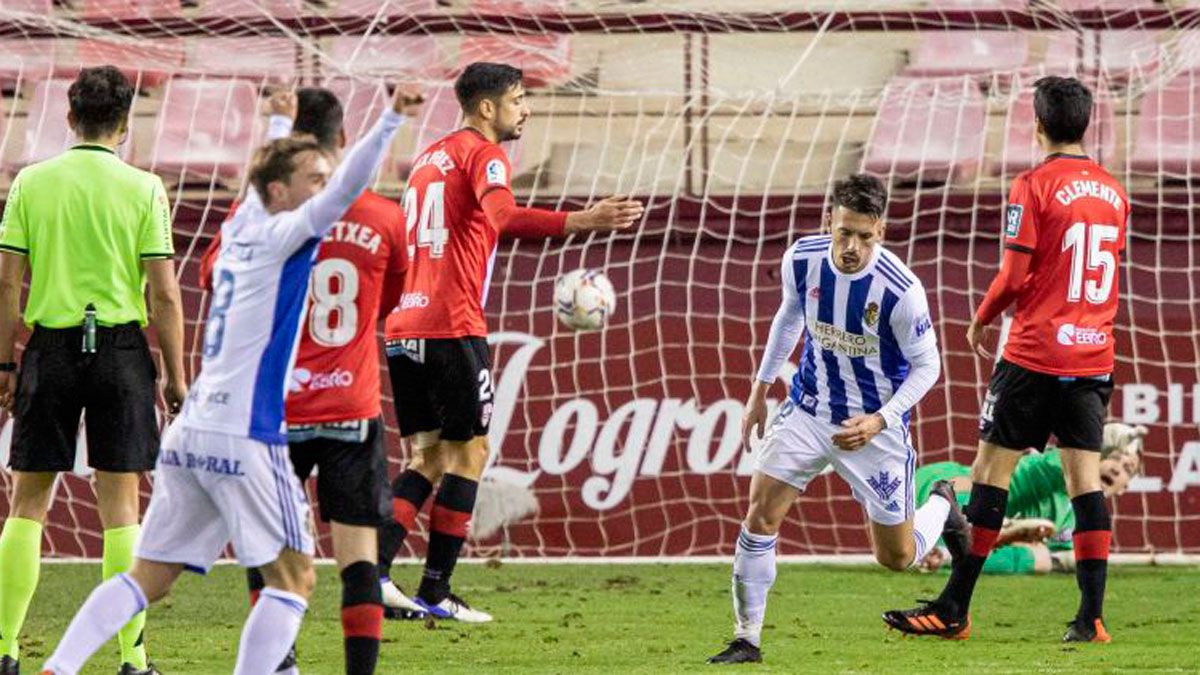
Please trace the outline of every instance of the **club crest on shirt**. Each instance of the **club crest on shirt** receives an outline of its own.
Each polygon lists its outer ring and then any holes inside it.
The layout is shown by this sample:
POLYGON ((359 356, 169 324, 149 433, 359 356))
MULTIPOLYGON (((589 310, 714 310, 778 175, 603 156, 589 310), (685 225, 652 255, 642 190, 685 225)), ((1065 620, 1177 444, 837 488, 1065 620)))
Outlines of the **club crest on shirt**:
POLYGON ((1007 237, 1016 237, 1020 229, 1023 212, 1023 205, 1015 204, 1011 204, 1007 207, 1006 214, 1006 228, 1005 232, 1007 237))
POLYGON ((876 326, 878 321, 880 308, 877 302, 869 302, 864 310, 863 317, 864 323, 868 326, 872 328, 876 326))
POLYGON ((503 186, 507 184, 506 170, 503 163, 500 159, 492 159, 486 166, 486 180, 489 185, 496 185, 503 186))

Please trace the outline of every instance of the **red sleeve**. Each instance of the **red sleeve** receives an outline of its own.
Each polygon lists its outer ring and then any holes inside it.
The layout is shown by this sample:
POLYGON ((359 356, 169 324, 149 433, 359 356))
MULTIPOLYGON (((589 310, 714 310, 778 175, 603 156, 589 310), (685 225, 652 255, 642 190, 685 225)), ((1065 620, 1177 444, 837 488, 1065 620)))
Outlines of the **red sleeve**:
POLYGON ((219 251, 222 239, 219 230, 201 257, 199 271, 199 285, 204 291, 212 292, 212 274, 219 251))
POLYGON ((517 206, 511 192, 507 190, 493 190, 486 195, 481 203, 482 207, 490 222, 505 236, 521 238, 547 238, 564 236, 568 212, 551 211, 517 206))
POLYGON ((1038 234, 1035 196, 1025 177, 1019 175, 1012 184, 1005 213, 1004 248, 1032 253, 1037 246, 1038 234))
POLYGON ((476 198, 482 204, 486 195, 496 191, 511 192, 511 167, 506 152, 497 144, 486 144, 472 154, 469 161, 468 172, 476 198))
POLYGON ((1027 252, 1015 247, 1010 247, 1005 250, 1000 270, 990 286, 986 295, 976 313, 976 320, 983 325, 989 325, 1015 298, 1027 276, 1032 256, 1027 252))
POLYGON ((380 297, 379 318, 384 319, 399 302, 403 289, 405 275, 408 269, 407 232, 402 212, 393 224, 391 232, 390 252, 380 297))

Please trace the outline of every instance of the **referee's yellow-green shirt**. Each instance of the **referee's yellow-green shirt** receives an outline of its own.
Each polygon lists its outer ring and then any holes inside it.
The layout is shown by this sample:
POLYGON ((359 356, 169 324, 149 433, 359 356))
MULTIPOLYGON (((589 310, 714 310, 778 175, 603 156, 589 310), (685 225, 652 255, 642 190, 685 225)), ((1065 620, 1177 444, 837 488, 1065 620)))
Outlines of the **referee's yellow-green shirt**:
POLYGON ((24 314, 24 323, 56 329, 81 325, 85 307, 90 303, 96 306, 98 324, 111 326, 135 321, 144 326, 147 322, 143 260, 173 256, 170 211, 165 189, 159 177, 128 165, 106 147, 81 144, 49 160, 26 167, 16 176, 9 192, 0 229, 0 250, 26 255, 31 272, 31 284, 24 314))

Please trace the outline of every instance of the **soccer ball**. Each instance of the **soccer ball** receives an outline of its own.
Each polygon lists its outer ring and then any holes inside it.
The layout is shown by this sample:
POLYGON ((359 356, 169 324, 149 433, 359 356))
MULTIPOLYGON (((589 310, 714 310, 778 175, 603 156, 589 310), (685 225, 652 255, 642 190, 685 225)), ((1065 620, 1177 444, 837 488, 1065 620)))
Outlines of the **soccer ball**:
POLYGON ((579 269, 564 274, 555 281, 555 312, 562 323, 568 327, 577 330, 599 330, 605 326, 608 319, 616 309, 617 302, 613 285, 604 273, 598 270, 579 269))

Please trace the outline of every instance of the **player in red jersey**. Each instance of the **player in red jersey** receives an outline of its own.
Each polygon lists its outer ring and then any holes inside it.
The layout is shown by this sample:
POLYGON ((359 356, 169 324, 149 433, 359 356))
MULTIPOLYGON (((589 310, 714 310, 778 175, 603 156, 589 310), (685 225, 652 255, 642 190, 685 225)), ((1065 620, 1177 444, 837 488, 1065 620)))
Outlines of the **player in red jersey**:
POLYGON ((950 580, 938 599, 911 610, 886 612, 883 620, 903 632, 963 639, 970 634, 969 604, 977 578, 1000 530, 1006 508, 1010 475, 1027 447, 1042 449, 1052 433, 1057 439, 1077 525, 1073 538, 1081 605, 1063 640, 1105 642, 1110 640, 1101 616, 1112 527, 1100 480, 1099 457, 1114 365, 1113 324, 1118 302, 1118 270, 1130 208, 1124 189, 1105 169, 1085 155, 1081 144, 1093 106, 1091 92, 1075 78, 1047 77, 1036 82, 1035 107, 1039 144, 1049 154, 1045 162, 1015 179, 1010 192, 1004 231, 1005 252, 1000 270, 967 331, 967 341, 980 356, 991 358, 983 343, 987 326, 1015 299, 1015 315, 1003 356, 994 369, 980 419, 981 439, 972 470, 973 489, 965 512, 972 524, 971 533, 956 544, 965 554, 956 556, 950 580))
POLYGON ((472 609, 450 592, 450 579, 468 530, 479 480, 489 454, 487 438, 493 395, 484 306, 499 235, 553 237, 579 232, 605 232, 628 228, 642 215, 641 203, 614 197, 601 201, 584 211, 567 213, 517 207, 511 190, 509 158, 498 143, 518 138, 529 115, 520 69, 501 64, 473 63, 456 80, 455 91, 464 113, 464 127, 438 140, 417 156, 404 198, 409 237, 410 265, 400 302, 386 321, 388 361, 400 431, 410 442, 412 457, 406 469, 393 484, 394 523, 381 531, 379 557, 385 605, 398 610, 406 599, 387 577, 390 564, 434 486, 440 482, 431 512, 428 556, 416 601, 429 615, 471 622, 491 621, 489 614, 472 609))
MULTIPOLYGON (((378 655, 383 611, 376 567, 378 527, 392 520, 386 455, 381 418, 379 360, 376 323, 397 302, 407 264, 403 211, 397 203, 366 190, 320 243, 311 281, 309 302, 286 405, 291 461, 303 484, 318 466, 317 491, 322 519, 331 522, 334 551, 343 584, 342 611, 346 674, 367 675, 374 672, 378 655)), ((312 136, 331 157, 339 157, 346 144, 341 103, 330 90, 306 87, 295 93, 279 92, 271 96, 271 138, 292 134, 312 136)), ((202 284, 210 285, 212 264, 221 242, 216 238, 200 263, 202 284)), ((265 584, 261 573, 249 571, 252 601, 265 584)), ((295 666, 294 651, 278 670, 291 673, 295 666)))

